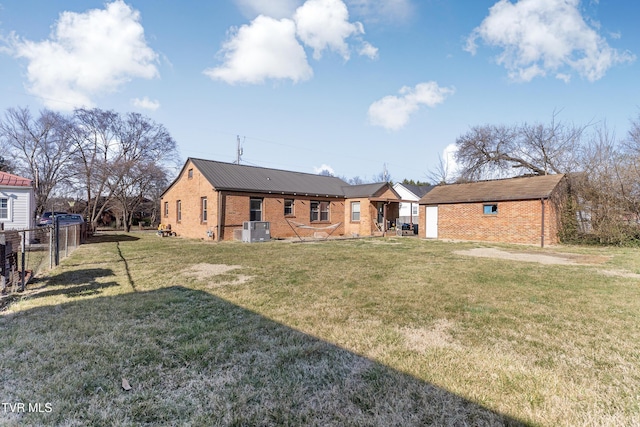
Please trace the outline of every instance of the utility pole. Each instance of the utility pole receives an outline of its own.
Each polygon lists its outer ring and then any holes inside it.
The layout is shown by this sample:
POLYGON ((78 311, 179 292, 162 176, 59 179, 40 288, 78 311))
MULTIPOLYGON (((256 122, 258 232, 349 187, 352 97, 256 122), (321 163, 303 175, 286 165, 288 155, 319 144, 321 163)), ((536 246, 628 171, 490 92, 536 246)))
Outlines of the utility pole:
POLYGON ((243 148, 242 148, 239 135, 237 135, 237 157, 235 162, 233 163, 240 165, 241 159, 241 157, 243 153, 243 148))

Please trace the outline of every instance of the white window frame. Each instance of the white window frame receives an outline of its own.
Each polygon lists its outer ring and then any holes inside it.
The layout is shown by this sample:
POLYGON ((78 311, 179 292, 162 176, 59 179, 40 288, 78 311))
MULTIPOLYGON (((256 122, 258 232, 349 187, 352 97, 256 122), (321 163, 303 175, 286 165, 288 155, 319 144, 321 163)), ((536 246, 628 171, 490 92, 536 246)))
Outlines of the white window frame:
POLYGON ((202 212, 201 213, 202 217, 202 221, 203 223, 207 223, 208 217, 208 204, 207 197, 202 197, 201 200, 201 208, 202 212))
POLYGON ((295 200, 293 199, 284 199, 284 215, 287 217, 293 217, 295 214, 294 206, 295 204, 295 200), (287 208, 289 208, 291 212, 287 212, 287 208))
POLYGON ((351 221, 354 222, 359 222, 361 217, 361 210, 360 201, 353 201, 355 202, 351 202, 351 221), (357 205, 357 211, 354 209, 357 205), (357 213, 357 219, 356 217, 355 213, 356 215, 357 213))
POLYGON ((259 198, 251 197, 250 200, 250 211, 249 215, 250 221, 263 221, 263 206, 264 200, 263 198, 259 198), (258 204, 259 202, 259 209, 255 209, 252 205, 253 204, 258 204))
POLYGON ((6 201, 6 207, 4 208, 0 207, 0 220, 4 220, 11 221, 11 199, 8 197, 0 197, 0 204, 2 200, 3 201, 6 201), (6 216, 2 216, 2 210, 6 208, 6 216))

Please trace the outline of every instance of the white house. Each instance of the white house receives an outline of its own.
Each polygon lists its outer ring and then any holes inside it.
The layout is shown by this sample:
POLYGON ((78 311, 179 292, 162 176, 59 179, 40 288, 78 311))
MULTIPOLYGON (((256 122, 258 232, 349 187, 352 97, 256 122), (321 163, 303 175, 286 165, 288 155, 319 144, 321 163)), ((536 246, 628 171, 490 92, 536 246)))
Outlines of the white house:
POLYGON ((434 187, 429 185, 421 186, 408 184, 396 183, 393 187, 396 192, 397 192, 403 201, 400 203, 399 212, 399 224, 418 224, 419 208, 419 202, 420 198, 429 192, 434 187))
POLYGON ((30 179, 25 178, 4 172, 0 172, 0 223, 4 223, 4 229, 26 229, 34 227, 35 213, 36 206, 34 190, 30 179))

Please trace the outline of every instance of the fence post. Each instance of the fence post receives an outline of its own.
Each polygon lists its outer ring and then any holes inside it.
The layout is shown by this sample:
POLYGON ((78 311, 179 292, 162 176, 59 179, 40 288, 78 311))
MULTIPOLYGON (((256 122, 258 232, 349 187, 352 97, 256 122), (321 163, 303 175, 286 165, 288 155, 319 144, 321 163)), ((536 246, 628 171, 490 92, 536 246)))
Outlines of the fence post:
POLYGON ((0 280, 1 292, 4 293, 6 289, 7 285, 7 281, 5 276, 6 264, 6 237, 4 233, 0 233, 0 262, 2 263, 0 266, 0 280))
POLYGON ((54 217, 54 243, 55 251, 54 256, 55 266, 58 266, 60 262, 59 246, 59 222, 58 217, 54 217))
POLYGON ((69 253, 69 226, 65 227, 65 258, 68 257, 69 253))
POLYGON ((26 258, 25 254, 26 250, 26 239, 27 231, 24 231, 22 235, 22 240, 21 269, 21 283, 20 290, 21 292, 25 290, 25 280, 26 270, 25 268, 26 258))
POLYGON ((52 269, 53 267, 54 261, 54 257, 53 232, 53 228, 48 226, 47 225, 49 236, 49 268, 52 269))

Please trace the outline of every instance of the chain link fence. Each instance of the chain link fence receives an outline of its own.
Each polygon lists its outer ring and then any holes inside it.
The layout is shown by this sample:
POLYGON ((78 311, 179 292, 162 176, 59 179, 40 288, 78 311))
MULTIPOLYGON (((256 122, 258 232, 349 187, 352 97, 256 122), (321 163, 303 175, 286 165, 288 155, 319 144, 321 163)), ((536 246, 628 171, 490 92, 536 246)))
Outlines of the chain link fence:
POLYGON ((0 230, 0 293, 5 294, 23 291, 30 279, 58 265, 62 259, 68 256, 87 239, 87 225, 83 224, 60 226, 56 224, 54 225, 21 230, 0 230))

